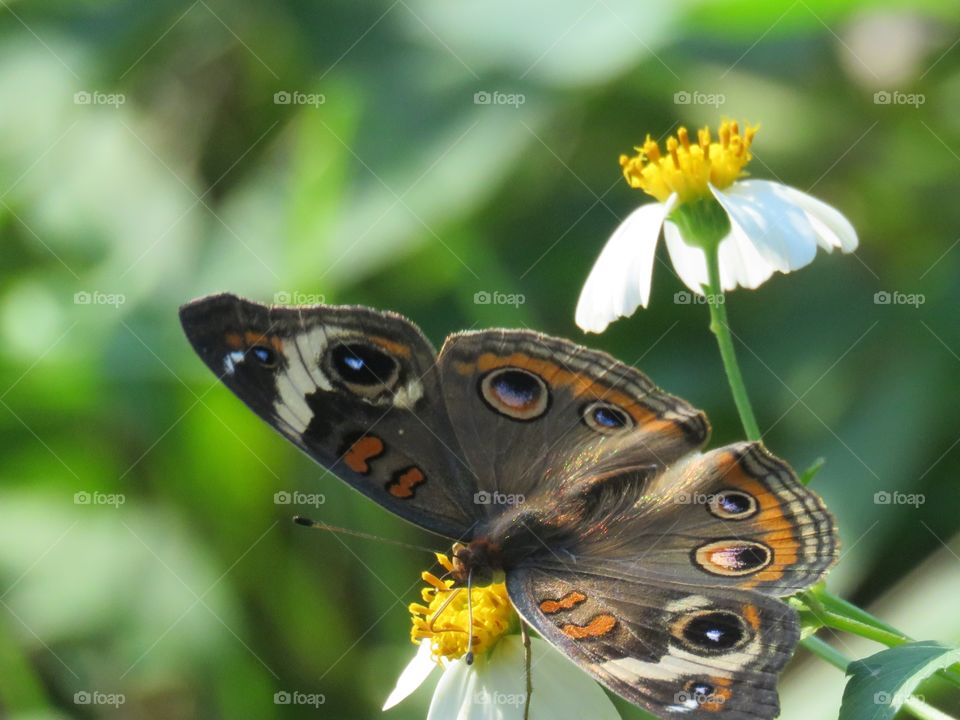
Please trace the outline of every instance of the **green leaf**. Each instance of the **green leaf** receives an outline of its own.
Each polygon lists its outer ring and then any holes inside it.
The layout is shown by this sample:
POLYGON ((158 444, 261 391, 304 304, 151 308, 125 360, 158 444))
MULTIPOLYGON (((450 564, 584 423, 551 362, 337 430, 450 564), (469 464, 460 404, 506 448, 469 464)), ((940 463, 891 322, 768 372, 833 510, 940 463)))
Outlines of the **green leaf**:
POLYGON ((822 457, 818 457, 807 469, 803 471, 799 477, 800 482, 805 486, 810 484, 810 483, 819 472, 825 464, 826 460, 822 457))
POLYGON ((922 681, 937 671, 960 661, 960 649, 929 641, 922 641, 903 645, 885 650, 862 660, 851 663, 847 673, 852 676, 845 688, 838 720, 892 720, 900 708, 916 689, 922 681))

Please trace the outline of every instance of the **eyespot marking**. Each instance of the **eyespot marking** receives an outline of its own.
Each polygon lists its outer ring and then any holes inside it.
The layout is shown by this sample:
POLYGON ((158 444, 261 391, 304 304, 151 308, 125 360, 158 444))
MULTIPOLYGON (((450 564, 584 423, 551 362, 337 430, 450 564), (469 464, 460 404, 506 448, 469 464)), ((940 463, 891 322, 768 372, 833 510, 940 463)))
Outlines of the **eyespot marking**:
POLYGON ((730 520, 743 520, 754 516, 759 510, 757 499, 752 495, 742 490, 726 489, 713 495, 707 506, 710 513, 719 519, 730 520))
POLYGON ((692 554, 693 563, 704 571, 714 575, 733 577, 750 575, 760 571, 773 561, 773 552, 771 548, 757 541, 742 540, 734 538, 710 542, 695 549, 692 554))
POLYGON ((554 614, 565 610, 569 610, 581 604, 587 600, 587 595, 575 590, 558 599, 546 599, 541 601, 539 605, 540 610, 545 614, 554 614))
POLYGON ((684 647, 691 648, 700 653, 708 655, 723 654, 743 645, 751 636, 742 618, 730 611, 705 609, 682 615, 670 625, 671 635, 684 647))
POLYGON ((723 709, 724 705, 732 696, 728 678, 711 678, 707 681, 696 679, 689 680, 682 685, 682 693, 678 693, 679 706, 687 710, 703 709, 709 712, 717 712, 723 709))
POLYGON ((372 398, 385 391, 392 389, 397 382, 399 374, 399 364, 393 356, 374 346, 360 341, 338 343, 327 351, 327 363, 334 373, 349 390, 363 397, 372 398))
POLYGON ((481 397, 490 408, 499 414, 519 421, 531 421, 543 415, 548 408, 550 395, 545 382, 540 376, 530 371, 514 367, 504 367, 486 374, 480 381, 479 389, 481 397))
POLYGON ((396 472, 391 480, 387 482, 386 487, 387 491, 393 496, 402 499, 406 499, 413 498, 417 487, 426 482, 426 478, 423 472, 417 466, 411 466, 396 472))
POLYGON ((348 443, 347 449, 342 454, 344 462, 351 471, 361 474, 367 474, 370 470, 369 461, 383 454, 385 446, 381 438, 373 435, 362 435, 348 443))
POLYGON ((560 631, 572 639, 587 639, 603 637, 613 631, 617 624, 616 618, 610 614, 599 614, 591 619, 586 625, 581 625, 570 623, 563 625, 560 631))
POLYGON ((631 430, 634 426, 634 421, 631 415, 623 409, 611 403, 603 401, 596 401, 584 406, 581 415, 584 423, 593 430, 602 434, 614 434, 631 430))

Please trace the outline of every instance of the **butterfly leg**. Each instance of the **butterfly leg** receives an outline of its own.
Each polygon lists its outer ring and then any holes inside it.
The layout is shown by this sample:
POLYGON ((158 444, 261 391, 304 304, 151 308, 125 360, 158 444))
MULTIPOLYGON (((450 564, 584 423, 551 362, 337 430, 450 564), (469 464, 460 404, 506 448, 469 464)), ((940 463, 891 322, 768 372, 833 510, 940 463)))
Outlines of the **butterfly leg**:
POLYGON ((531 642, 529 632, 525 622, 521 617, 520 624, 521 637, 524 649, 526 691, 524 703, 524 709, 523 720, 529 720, 529 712, 532 693, 531 656, 531 642))

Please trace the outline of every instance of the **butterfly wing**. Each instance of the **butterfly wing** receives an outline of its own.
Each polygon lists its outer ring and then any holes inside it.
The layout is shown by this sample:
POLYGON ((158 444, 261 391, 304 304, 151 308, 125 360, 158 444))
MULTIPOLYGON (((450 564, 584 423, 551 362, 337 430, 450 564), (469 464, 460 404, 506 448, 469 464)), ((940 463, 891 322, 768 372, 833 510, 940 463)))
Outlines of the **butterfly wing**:
POLYGON ((181 307, 181 323, 195 351, 224 384, 262 418, 316 461, 364 494, 400 516, 424 528, 450 538, 469 537, 478 515, 473 500, 475 481, 461 455, 442 396, 434 350, 418 328, 401 316, 361 307, 333 306, 269 307, 227 294, 204 297, 181 307))
POLYGON ((702 454, 697 452, 656 473, 628 469, 611 472, 575 486, 575 492, 553 504, 539 501, 516 514, 516 522, 539 534, 540 550, 524 557, 507 572, 508 593, 520 613, 530 624, 608 687, 652 712, 744 720, 777 716, 776 677, 800 639, 795 611, 773 597, 791 594, 818 581, 835 560, 837 547, 833 522, 819 498, 796 479, 789 467, 756 443, 740 443, 702 454))
POLYGON ((680 399, 663 392, 639 371, 601 352, 591 350, 562 339, 522 330, 492 330, 455 334, 447 339, 438 358, 448 410, 456 435, 483 491, 531 497, 539 488, 561 489, 610 468, 632 465, 662 468, 704 444, 710 429, 703 414, 680 399))
POLYGON ((768 720, 779 715, 776 677, 790 657, 800 636, 794 610, 782 602, 755 593, 729 589, 705 588, 697 590, 667 583, 653 585, 557 568, 550 569, 528 568, 507 575, 508 593, 521 616, 543 636, 609 689, 659 717, 680 716, 704 720, 768 720))
POLYGON ((753 590, 775 596, 791 595, 817 582, 836 561, 838 549, 834 520, 819 497, 799 482, 789 466, 758 443, 744 442, 689 456, 645 482, 633 505, 615 521, 616 531, 581 549, 596 559, 597 567, 655 584, 665 581, 699 587, 705 585, 753 590))

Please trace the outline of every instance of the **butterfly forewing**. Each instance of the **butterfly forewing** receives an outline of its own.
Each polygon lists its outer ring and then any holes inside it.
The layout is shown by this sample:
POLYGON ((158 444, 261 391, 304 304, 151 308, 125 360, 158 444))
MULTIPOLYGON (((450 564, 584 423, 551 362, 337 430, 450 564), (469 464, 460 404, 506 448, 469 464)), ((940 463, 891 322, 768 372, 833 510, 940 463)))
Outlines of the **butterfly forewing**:
POLYGON ((463 460, 443 402, 433 348, 415 325, 397 315, 356 307, 313 306, 296 308, 268 307, 225 294, 202 298, 181 308, 182 325, 195 350, 220 380, 256 413, 318 462, 360 491, 407 520, 450 538, 469 537, 476 519, 474 478, 463 460))

